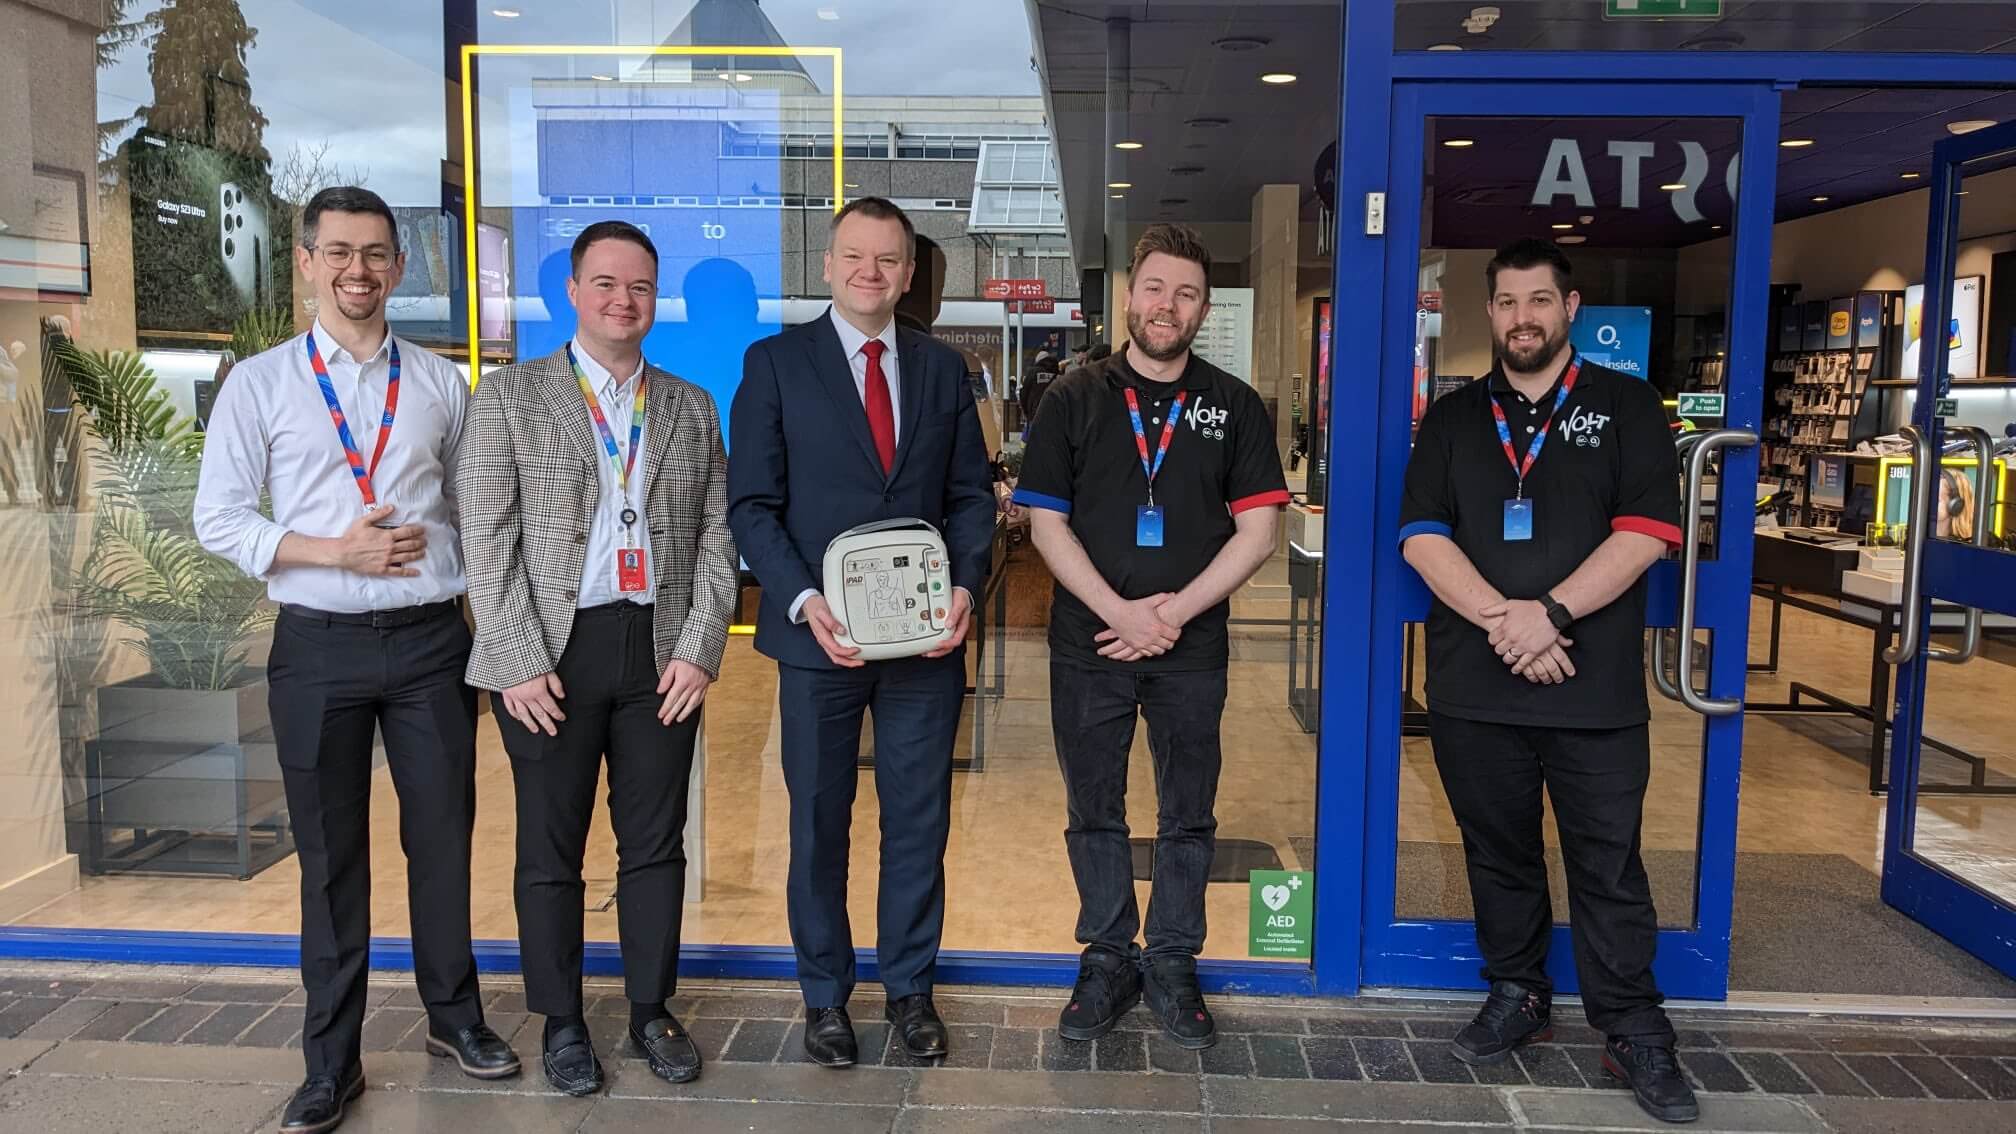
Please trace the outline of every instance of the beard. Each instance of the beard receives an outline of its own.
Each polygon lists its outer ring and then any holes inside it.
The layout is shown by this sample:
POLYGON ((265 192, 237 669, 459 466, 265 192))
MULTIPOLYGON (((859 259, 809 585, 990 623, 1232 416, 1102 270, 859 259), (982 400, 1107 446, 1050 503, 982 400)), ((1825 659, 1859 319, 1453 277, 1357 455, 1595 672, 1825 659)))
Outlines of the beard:
POLYGON ((1134 310, 1128 310, 1127 321, 1131 342, 1144 356, 1158 362, 1169 362, 1181 357, 1189 348, 1201 327, 1202 316, 1174 328, 1175 337, 1164 347, 1153 346, 1148 338, 1151 322, 1147 316, 1134 310))
POLYGON ((1494 336, 1493 346, 1495 355, 1507 370, 1519 373, 1533 373, 1558 354, 1569 342, 1568 328, 1563 324, 1551 332, 1534 325, 1525 325, 1514 328, 1502 337, 1494 336), (1511 334, 1538 330, 1541 334, 1541 340, 1537 346, 1521 349, 1512 348, 1509 344, 1511 334))

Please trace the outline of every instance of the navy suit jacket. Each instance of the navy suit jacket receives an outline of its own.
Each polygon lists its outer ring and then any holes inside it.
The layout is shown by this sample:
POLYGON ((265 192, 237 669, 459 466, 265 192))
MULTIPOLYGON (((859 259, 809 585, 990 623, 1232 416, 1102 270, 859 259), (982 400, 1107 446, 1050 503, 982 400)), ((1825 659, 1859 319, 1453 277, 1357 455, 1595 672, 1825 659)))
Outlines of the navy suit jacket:
POLYGON ((763 589, 755 647, 782 663, 808 668, 834 668, 807 626, 790 622, 789 607, 807 588, 823 592, 823 557, 828 543, 850 527, 885 519, 913 516, 937 526, 946 539, 953 584, 971 592, 976 616, 988 573, 996 510, 985 446, 963 358, 953 348, 898 324, 896 331, 900 387, 898 442, 893 471, 885 475, 875 449, 861 397, 830 314, 754 343, 745 354, 743 379, 733 401, 728 475, 729 521, 738 548, 763 589))

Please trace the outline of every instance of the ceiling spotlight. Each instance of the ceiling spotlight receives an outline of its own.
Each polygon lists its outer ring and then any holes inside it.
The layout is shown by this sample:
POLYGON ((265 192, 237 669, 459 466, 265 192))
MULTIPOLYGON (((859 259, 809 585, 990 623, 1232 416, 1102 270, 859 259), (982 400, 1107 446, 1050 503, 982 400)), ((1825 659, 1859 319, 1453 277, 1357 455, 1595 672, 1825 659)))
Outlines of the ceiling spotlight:
POLYGON ((1443 52, 1460 51, 1464 49, 1459 45, 1452 43, 1439 43, 1428 46, 1427 50, 1433 52, 1443 52))
POLYGON ((1451 138, 1443 141, 1442 145, 1447 148, 1468 148, 1475 145, 1474 139, 1462 138, 1451 138))
POLYGON ((748 82, 753 80, 754 76, 745 72, 735 72, 732 76, 733 82, 748 82))
POLYGON ((1593 223, 1595 218, 1593 215, 1580 215, 1577 219, 1577 223, 1583 225, 1588 225, 1593 223))
POLYGON ((1557 243, 1575 245, 1581 244, 1587 242, 1587 237, 1579 234, 1561 236, 1557 239, 1557 243))
POLYGON ((1285 72, 1270 72, 1263 74, 1260 78, 1263 83, 1274 85, 1285 85, 1295 83, 1298 78, 1297 74, 1285 72))
POLYGON ((1815 144, 1814 139, 1808 138, 1790 138, 1781 140, 1780 144, 1781 148, 1795 149, 1809 147, 1815 144))
POLYGON ((1906 171, 1901 174, 1902 179, 1909 180, 1915 180, 1920 178, 1922 174, 1916 171, 1906 171))
POLYGON ((1131 182, 1119 181, 1108 183, 1108 189, 1121 190, 1129 189, 1133 187, 1131 182))
POLYGON ((1711 226, 1711 231, 1719 231, 1723 230, 1724 226, 1720 224, 1715 224, 1711 226))
POLYGON ((1674 182, 1662 184, 1659 188, 1663 191, 1675 192, 1688 190, 1689 186, 1686 183, 1674 182))
POLYGON ((615 76, 601 73, 597 73, 590 76, 594 81, 611 82, 615 81, 615 76))
POLYGON ((1970 133, 1996 125, 1996 121, 1992 119, 1970 119, 1946 123, 1946 128, 1949 133, 1958 136, 1970 133))
POLYGON ((1819 195, 1811 198, 1812 203, 1825 203, 1832 199, 1826 195, 1819 195))
POLYGON ((493 9, 491 14, 496 18, 505 19, 515 19, 520 17, 521 13, 518 9, 512 8, 501 7, 493 9))
POLYGON ((1119 200, 1124 200, 1126 196, 1122 193, 1113 193, 1109 195, 1110 199, 1119 200))
POLYGON ((817 10, 817 18, 823 21, 832 22, 840 20, 840 14, 837 9, 830 7, 822 7, 817 10))
POLYGON ((1169 174, 1176 176, 1194 176, 1204 172, 1204 167, 1199 165, 1180 165, 1169 168, 1169 174))
POLYGON ((1213 45, 1221 50, 1229 52, 1246 52, 1261 49, 1271 42, 1267 37, 1251 36, 1232 36, 1216 40, 1213 45))
POLYGON ((1571 231, 1575 226, 1569 223, 1557 223, 1550 226, 1556 231, 1571 231))
POLYGON ((1127 140, 1114 143, 1114 148, 1118 150, 1129 151, 1138 150, 1142 149, 1144 144, 1138 141, 1127 140))

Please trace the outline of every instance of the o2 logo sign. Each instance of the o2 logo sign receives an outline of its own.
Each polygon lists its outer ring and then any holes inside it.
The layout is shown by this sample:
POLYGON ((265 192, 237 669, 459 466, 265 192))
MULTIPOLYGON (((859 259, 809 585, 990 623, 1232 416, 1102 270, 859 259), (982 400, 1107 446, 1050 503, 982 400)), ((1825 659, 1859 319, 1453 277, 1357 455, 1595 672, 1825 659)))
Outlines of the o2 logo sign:
MULTIPOLYGON (((1550 207, 1559 197, 1569 197, 1579 208, 1590 209, 1597 205, 1580 144, 1570 137, 1552 140, 1530 202, 1534 207, 1550 207)), ((1711 174, 1711 163, 1705 147, 1699 142, 1681 141, 1666 144, 1679 146, 1685 163, 1678 182, 1685 187, 1666 193, 1673 211, 1682 222, 1692 224, 1707 220, 1697 207, 1696 196, 1711 174)), ((1658 142, 1614 139, 1606 144, 1605 157, 1619 162, 1619 207, 1634 210, 1642 207, 1642 164, 1658 152, 1658 142)), ((1740 153, 1732 154, 1723 173, 1723 182, 1732 200, 1737 196, 1740 153)))

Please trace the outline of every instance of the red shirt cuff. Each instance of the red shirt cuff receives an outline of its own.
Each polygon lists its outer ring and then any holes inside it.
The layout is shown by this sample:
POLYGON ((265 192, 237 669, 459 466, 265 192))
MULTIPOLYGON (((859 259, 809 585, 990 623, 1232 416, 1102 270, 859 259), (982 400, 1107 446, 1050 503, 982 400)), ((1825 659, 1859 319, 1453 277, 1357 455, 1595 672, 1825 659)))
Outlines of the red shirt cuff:
POLYGON ((1648 536, 1661 540, 1669 549, 1681 547, 1683 541, 1680 528, 1672 524, 1640 516, 1624 516, 1614 518, 1611 525, 1613 532, 1629 532, 1648 536))
POLYGON ((1290 501, 1290 494, 1286 489, 1280 489, 1247 496, 1231 502, 1228 507, 1230 514, 1235 515, 1256 508, 1270 506, 1286 506, 1290 501))

